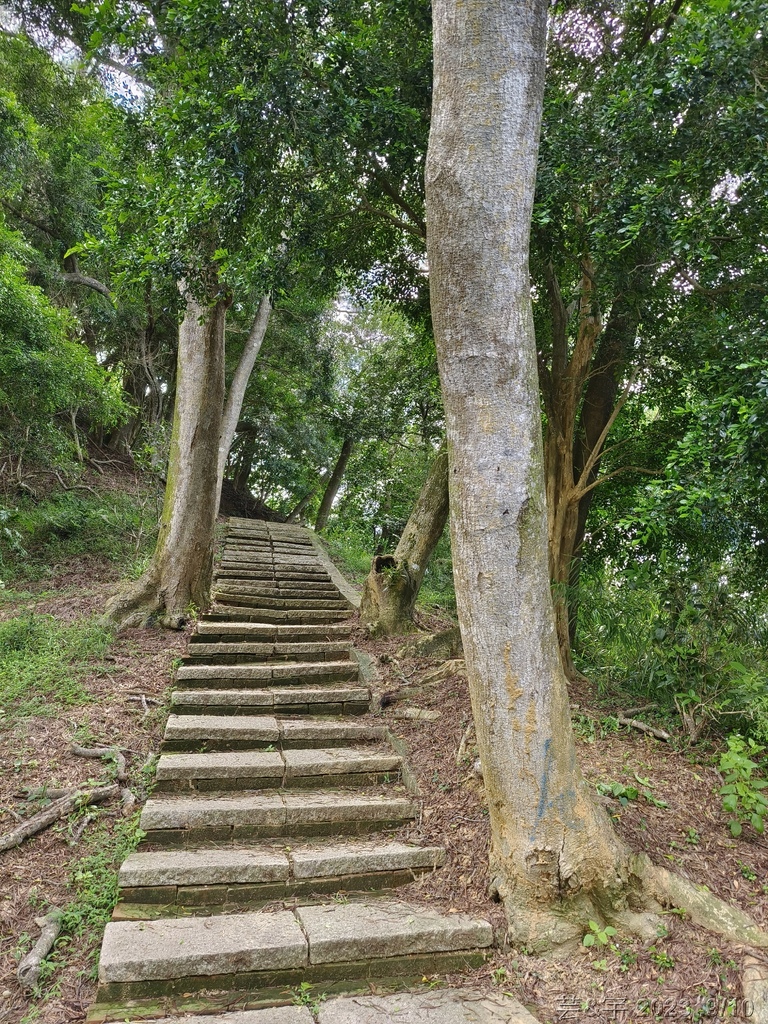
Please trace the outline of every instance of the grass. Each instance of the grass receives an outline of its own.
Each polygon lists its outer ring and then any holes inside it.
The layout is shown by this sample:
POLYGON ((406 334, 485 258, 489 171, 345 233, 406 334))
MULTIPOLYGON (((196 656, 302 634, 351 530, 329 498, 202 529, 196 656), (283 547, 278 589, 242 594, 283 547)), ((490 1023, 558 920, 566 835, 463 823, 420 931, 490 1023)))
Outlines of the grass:
POLYGON ((106 490, 56 491, 38 501, 24 495, 12 506, 0 506, 0 579, 4 588, 22 590, 26 582, 41 580, 51 574, 52 566, 63 560, 92 555, 123 565, 130 576, 133 563, 141 564, 154 545, 159 512, 155 490, 137 488, 129 491, 106 490))
POLYGON ((83 676, 107 651, 113 635, 110 629, 90 620, 81 620, 65 625, 49 615, 26 614, 0 623, 0 724, 8 726, 33 715, 54 716, 63 708, 86 704, 94 700, 81 682, 83 676))

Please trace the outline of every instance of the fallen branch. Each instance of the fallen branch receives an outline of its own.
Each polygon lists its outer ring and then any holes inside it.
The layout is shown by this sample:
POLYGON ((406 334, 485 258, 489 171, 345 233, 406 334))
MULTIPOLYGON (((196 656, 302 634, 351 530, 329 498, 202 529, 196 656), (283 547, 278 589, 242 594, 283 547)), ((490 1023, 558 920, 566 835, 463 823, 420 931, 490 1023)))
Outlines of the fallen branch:
POLYGON ((143 706, 148 705, 159 706, 162 702, 152 697, 148 697, 142 694, 143 695, 128 695, 125 699, 129 702, 134 702, 141 703, 143 706))
POLYGON ((117 746, 87 748, 72 744, 71 748, 71 752, 77 756, 85 758, 98 759, 106 758, 114 760, 116 767, 116 773, 115 777, 117 782, 125 782, 128 776, 125 757, 121 750, 117 746))
POLYGON ((633 718, 627 718, 620 714, 617 718, 618 724, 634 728, 651 735, 666 742, 671 741, 671 735, 667 732, 661 729, 652 726, 633 718))
POLYGON ((116 783, 78 791, 55 801, 41 812, 26 820, 14 830, 0 837, 0 852, 19 846, 24 840, 38 833, 60 818, 85 806, 104 801, 117 795, 120 789, 116 783))
POLYGON ((58 788, 51 788, 46 786, 42 786, 33 789, 23 790, 19 793, 14 795, 16 799, 24 800, 26 802, 31 802, 43 799, 56 800, 69 795, 77 791, 76 787, 58 788))
POLYGON ((41 934, 32 950, 22 959, 17 968, 17 979, 22 988, 26 990, 34 989, 39 979, 43 960, 52 948, 61 930, 64 913, 56 907, 43 918, 36 919, 36 923, 41 927, 41 934))
POLYGON ((80 840, 88 825, 98 817, 98 813, 96 812, 85 814, 74 830, 71 838, 69 842, 69 846, 75 846, 80 840))

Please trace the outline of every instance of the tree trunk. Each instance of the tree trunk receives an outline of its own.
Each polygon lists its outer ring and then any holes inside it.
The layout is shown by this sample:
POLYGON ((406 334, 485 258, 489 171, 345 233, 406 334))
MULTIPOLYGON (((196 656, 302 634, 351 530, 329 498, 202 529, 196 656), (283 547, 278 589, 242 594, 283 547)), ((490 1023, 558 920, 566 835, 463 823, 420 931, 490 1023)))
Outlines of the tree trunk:
POLYGON ((227 395, 226 404, 223 411, 219 443, 218 460, 217 506, 220 499, 222 485, 226 464, 236 431, 248 383, 257 357, 262 345, 269 322, 272 306, 268 295, 263 295, 227 395))
POLYGON ((319 533, 326 528, 332 507, 338 492, 354 446, 354 440, 347 438, 343 443, 339 457, 324 492, 315 522, 315 531, 319 533))
POLYGON ((598 907, 620 907, 630 872, 628 851, 617 841, 605 813, 594 801, 576 763, 566 682, 560 661, 549 580, 547 515, 536 353, 531 307, 528 250, 545 71, 546 1, 509 3, 505 0, 436 0, 434 7, 435 89, 426 178, 431 299, 449 442, 453 561, 459 617, 491 825, 491 867, 494 887, 505 903, 512 939, 535 948, 577 937, 598 907))
POLYGON ((217 470, 224 395, 224 325, 230 298, 218 296, 210 306, 201 305, 191 293, 185 291, 186 310, 179 332, 176 393, 165 497, 157 545, 149 567, 141 579, 110 599, 104 617, 121 627, 143 625, 153 620, 171 628, 181 628, 194 608, 203 608, 207 604, 212 564, 213 534, 217 509, 217 470))
POLYGON ((554 269, 548 268, 548 283, 553 325, 552 368, 539 367, 540 382, 547 416, 544 442, 550 562, 549 568, 553 591, 556 626, 561 657, 567 677, 573 680, 578 674, 573 663, 571 641, 575 627, 576 594, 573 588, 578 582, 579 555, 600 463, 600 454, 617 408, 618 386, 624 369, 628 347, 634 338, 637 322, 617 299, 607 327, 601 336, 601 319, 594 300, 594 269, 586 256, 583 262, 579 325, 569 358, 564 310, 554 269))
POLYGON ((415 605, 429 560, 443 532, 448 516, 448 456, 444 451, 434 460, 393 555, 376 555, 362 592, 360 610, 361 620, 374 635, 400 635, 414 630, 413 614, 415 605))

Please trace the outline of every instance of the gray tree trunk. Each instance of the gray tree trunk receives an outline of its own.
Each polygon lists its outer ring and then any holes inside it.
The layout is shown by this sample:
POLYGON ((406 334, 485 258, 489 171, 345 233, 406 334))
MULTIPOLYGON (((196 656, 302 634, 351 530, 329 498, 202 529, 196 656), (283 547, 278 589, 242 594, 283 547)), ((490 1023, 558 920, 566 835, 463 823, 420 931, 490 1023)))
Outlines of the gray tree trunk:
POLYGON ((315 532, 322 532, 327 526, 331 510, 339 489, 354 446, 354 440, 347 438, 343 443, 339 457, 324 492, 315 522, 315 532))
POLYGON ((261 300, 250 332, 242 353, 227 395, 223 413, 219 442, 218 463, 217 506, 220 500, 222 484, 227 461, 237 428, 248 383, 257 357, 261 348, 269 322, 272 306, 268 295, 264 295, 261 300))
POLYGON ((446 415, 450 461, 451 527, 458 610, 490 817, 492 878, 505 906, 513 939, 536 947, 576 937, 599 909, 621 907, 630 873, 628 852, 616 839, 604 811, 593 800, 576 762, 566 682, 560 662, 548 570, 548 537, 535 343, 531 308, 528 250, 544 83, 547 3, 543 0, 436 0, 433 7, 435 67, 434 101, 426 172, 428 239, 432 308, 446 415))
POLYGON ((181 285, 186 304, 185 315, 179 330, 176 397, 165 496, 157 544, 150 566, 142 577, 108 602, 104 617, 121 627, 144 625, 153 620, 172 628, 181 628, 193 610, 206 607, 210 585, 214 528, 217 509, 219 446, 224 398, 224 327, 229 298, 218 298, 211 307, 203 305, 181 285))
POLYGON ((448 516, 448 457, 445 451, 434 460, 393 555, 375 555, 361 595, 360 616, 373 635, 398 635, 414 631, 413 616, 415 605, 429 560, 444 530, 448 516))

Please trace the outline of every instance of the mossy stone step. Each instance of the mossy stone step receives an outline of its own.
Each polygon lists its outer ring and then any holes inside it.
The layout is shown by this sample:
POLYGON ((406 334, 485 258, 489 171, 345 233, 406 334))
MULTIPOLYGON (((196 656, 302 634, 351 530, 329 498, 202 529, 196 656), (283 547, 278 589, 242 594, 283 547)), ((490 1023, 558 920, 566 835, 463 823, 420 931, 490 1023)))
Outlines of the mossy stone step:
POLYGON ((198 688, 203 683, 210 688, 224 688, 307 685, 353 681, 359 679, 359 663, 348 658, 342 661, 294 661, 290 660, 243 664, 184 664, 177 669, 176 685, 179 689, 198 688))
POLYGON ((407 883, 440 867, 445 861, 445 850, 440 847, 419 847, 395 842, 359 840, 345 843, 334 841, 323 844, 299 844, 286 849, 271 843, 249 848, 179 850, 131 854, 121 867, 119 877, 121 907, 114 919, 139 919, 139 915, 155 917, 201 908, 207 913, 215 903, 226 909, 325 893, 385 891, 407 883))
POLYGON ((210 622, 221 621, 230 623, 247 622, 266 624, 295 625, 307 625, 311 624, 341 622, 349 619, 353 612, 351 607, 345 610, 334 611, 306 610, 295 610, 251 609, 247 607, 221 606, 214 605, 208 616, 210 622))
POLYGON ((199 620, 195 633, 191 637, 192 644, 207 642, 225 642, 236 639, 246 642, 316 642, 345 640, 351 636, 351 624, 326 624, 286 626, 252 622, 231 622, 211 621, 205 616, 199 620))
POLYGON ((233 715, 258 715, 270 710, 283 715, 300 715, 307 714, 337 716, 362 714, 369 710, 371 695, 369 689, 364 687, 318 686, 266 687, 258 689, 189 689, 173 691, 171 699, 172 709, 176 714, 233 715))
POLYGON ((177 846, 197 846, 201 844, 272 838, 279 836, 352 835, 398 827, 415 816, 416 808, 408 797, 400 795, 338 790, 307 791, 269 791, 233 797, 149 798, 143 810, 139 825, 145 833, 147 843, 177 846))
POLYGON ((370 725, 355 721, 314 719, 302 719, 288 720, 271 716, 257 716, 185 715, 171 714, 168 719, 161 749, 164 753, 169 751, 218 750, 257 750, 270 746, 311 748, 345 746, 352 744, 367 744, 384 740, 387 736, 387 727, 370 725))
POLYGON ((280 981, 289 986, 297 980, 343 977, 347 981, 372 977, 397 977, 425 967, 429 957, 439 962, 444 953, 485 957, 494 943, 490 923, 463 914, 443 915, 433 910, 391 900, 299 907, 292 911, 162 919, 143 922, 111 922, 106 926, 99 970, 102 997, 121 998, 200 990, 247 989, 280 981))
POLYGON ((289 660, 304 662, 322 662, 350 660, 352 656, 349 642, 345 640, 337 641, 317 641, 307 642, 300 640, 272 643, 243 641, 237 642, 200 642, 188 645, 187 654, 182 660, 183 665, 207 663, 228 664, 250 661, 289 660))
POLYGON ((291 611, 296 610, 304 611, 319 610, 332 612, 348 610, 350 606, 344 598, 327 598, 267 596, 261 596, 243 589, 218 587, 214 593, 214 602, 219 605, 231 605, 266 609, 291 611))

